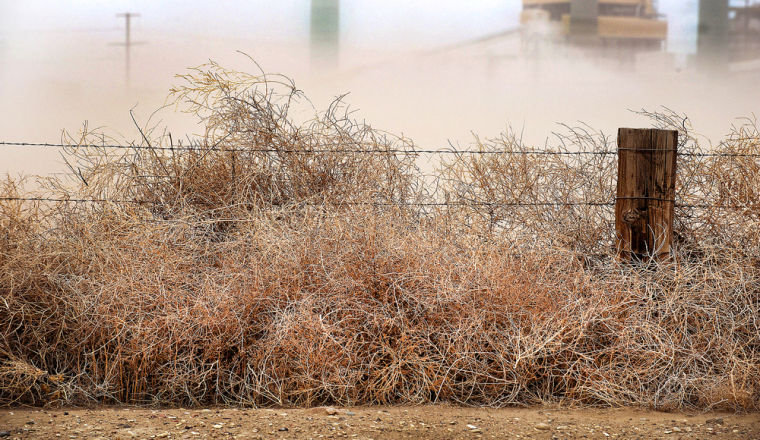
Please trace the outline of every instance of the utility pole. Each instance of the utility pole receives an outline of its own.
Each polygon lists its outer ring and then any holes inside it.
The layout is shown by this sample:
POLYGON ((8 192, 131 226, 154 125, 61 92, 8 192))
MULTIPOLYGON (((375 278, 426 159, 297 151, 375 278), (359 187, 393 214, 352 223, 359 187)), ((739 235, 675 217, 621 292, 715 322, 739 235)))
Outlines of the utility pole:
POLYGON ((125 41, 122 43, 111 43, 114 45, 125 46, 126 58, 125 70, 126 80, 127 85, 129 86, 131 65, 130 58, 131 46, 139 44, 144 44, 144 42, 133 42, 131 39, 131 19, 133 18, 140 17, 140 14, 128 12, 120 13, 115 16, 120 17, 125 17, 125 41))

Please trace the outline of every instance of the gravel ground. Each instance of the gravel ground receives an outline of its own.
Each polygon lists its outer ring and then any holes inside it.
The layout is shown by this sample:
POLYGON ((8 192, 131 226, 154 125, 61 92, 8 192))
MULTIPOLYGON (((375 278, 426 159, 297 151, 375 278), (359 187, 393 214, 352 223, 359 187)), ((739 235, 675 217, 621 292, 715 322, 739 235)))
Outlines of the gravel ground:
POLYGON ((719 438, 742 439, 760 439, 760 414, 706 413, 667 413, 625 409, 605 410, 542 408, 479 409, 438 405, 415 407, 381 407, 286 409, 237 409, 231 408, 191 409, 151 409, 126 407, 87 409, 0 409, 0 438, 5 439, 304 439, 312 438, 403 439, 504 438, 559 439, 579 438, 598 439, 708 439, 719 438))

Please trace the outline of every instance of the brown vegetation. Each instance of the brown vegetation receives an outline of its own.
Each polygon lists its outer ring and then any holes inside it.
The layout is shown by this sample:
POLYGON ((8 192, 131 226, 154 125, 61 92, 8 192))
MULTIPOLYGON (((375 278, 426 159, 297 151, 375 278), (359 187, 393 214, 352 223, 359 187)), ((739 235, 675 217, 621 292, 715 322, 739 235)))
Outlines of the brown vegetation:
MULTIPOLYGON (((143 130, 142 149, 83 148, 76 145, 108 142, 101 134, 85 132, 66 141, 74 184, 56 179, 46 181, 47 196, 116 200, 109 203, 0 201, 0 396, 3 403, 110 403, 295 405, 447 402, 497 406, 557 402, 572 405, 638 405, 662 409, 691 407, 760 410, 760 176, 757 157, 683 155, 679 160, 677 258, 670 262, 625 265, 615 261, 613 212, 606 204, 614 197, 615 155, 533 155, 512 135, 475 143, 478 149, 500 154, 451 154, 434 180, 417 169, 412 143, 352 120, 340 101, 316 118, 299 123, 302 96, 285 78, 242 75, 211 65, 192 72, 174 92, 178 105, 202 118, 208 130, 200 142, 182 146, 166 135, 143 130)), ((581 126, 557 137, 558 151, 614 151, 606 136, 581 126)), ((746 121, 712 152, 760 154, 757 121, 746 121)), ((657 125, 681 130, 682 152, 700 153, 699 143, 676 114, 650 114, 657 125)), ((26 195, 18 182, 6 180, 1 193, 6 198, 26 195)))

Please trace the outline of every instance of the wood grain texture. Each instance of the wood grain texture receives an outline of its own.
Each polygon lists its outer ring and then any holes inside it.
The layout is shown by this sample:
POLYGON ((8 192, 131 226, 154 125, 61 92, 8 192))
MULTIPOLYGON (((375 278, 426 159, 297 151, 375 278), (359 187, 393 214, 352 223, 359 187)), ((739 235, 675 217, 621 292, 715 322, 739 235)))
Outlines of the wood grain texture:
POLYGON ((651 258, 664 258, 670 255, 674 214, 677 148, 678 144, 678 132, 669 130, 641 129, 620 128, 618 134, 618 166, 617 199, 615 208, 618 256, 624 260, 645 260, 651 258))

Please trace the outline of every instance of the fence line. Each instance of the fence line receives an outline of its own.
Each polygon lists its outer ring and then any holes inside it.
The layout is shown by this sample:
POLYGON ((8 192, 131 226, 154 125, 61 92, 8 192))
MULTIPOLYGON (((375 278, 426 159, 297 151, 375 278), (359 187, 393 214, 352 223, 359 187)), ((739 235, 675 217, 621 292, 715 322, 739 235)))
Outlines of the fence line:
POLYGON ((87 199, 83 198, 62 198, 40 197, 0 197, 0 201, 29 201, 52 202, 62 202, 85 203, 113 203, 136 204, 150 204, 151 202, 138 201, 134 200, 102 199, 98 198, 87 199))
MULTIPOLYGON (((160 146, 97 144, 85 144, 77 145, 57 143, 41 143, 0 141, 0 146, 65 148, 87 148, 168 151, 192 151, 204 153, 209 151, 228 152, 314 154, 339 153, 350 154, 402 154, 406 155, 429 154, 451 154, 464 155, 468 154, 513 155, 555 155, 572 156, 591 155, 598 156, 617 155, 619 151, 629 149, 621 148, 615 151, 606 150, 596 151, 553 151, 543 150, 505 151, 461 150, 452 149, 444 150, 420 149, 321 149, 229 148, 193 146, 176 146, 164 147, 160 146)), ((614 201, 572 202, 406 202, 372 202, 294 203, 293 206, 390 206, 445 207, 449 206, 478 207, 566 207, 579 206, 614 207, 617 201, 627 197, 615 197, 614 201)), ((20 201, 90 203, 113 203, 117 204, 156 205, 162 202, 93 198, 20 197, 0 197, 0 201, 20 201)), ((695 157, 743 157, 760 158, 760 153, 719 153, 697 152, 679 152, 675 150, 655 150, 639 149, 635 151, 674 151, 678 156, 695 157)), ((684 204, 675 203, 675 208, 704 209, 749 209, 748 205, 730 205, 684 204)), ((172 177, 170 176, 136 176, 140 177, 172 177)), ((660 200, 662 201, 675 202, 674 200, 660 200)))
MULTIPOLYGON (((337 202, 323 203, 311 202, 307 203, 301 202, 295 202, 293 206, 406 206, 433 207, 456 206, 479 206, 512 207, 550 207, 555 206, 559 207, 564 206, 614 206, 614 202, 579 202, 575 203, 569 202, 337 202)), ((94 203, 111 203, 140 204, 157 205, 162 202, 92 198, 93 199, 75 198, 28 197, 0 197, 0 201, 32 201, 55 202, 94 203)))
POLYGON ((210 151, 229 152, 251 152, 302 154, 348 153, 365 154, 404 154, 408 155, 425 154, 481 154, 486 155, 495 154, 558 155, 611 155, 618 154, 614 151, 543 151, 539 150, 521 151, 494 151, 472 150, 459 150, 453 149, 443 150, 421 149, 287 149, 265 148, 261 149, 255 148, 228 148, 193 146, 142 146, 101 144, 85 144, 79 145, 47 143, 12 142, 0 141, 0 145, 9 146, 68 148, 88 148, 121 149, 167 151, 185 151, 206 152, 210 151))
MULTIPOLYGON (((602 207, 614 207, 616 202, 533 202, 475 202, 318 202, 294 202, 291 206, 332 206, 336 207, 345 206, 404 206, 427 207, 568 207, 579 206, 602 207)), ((90 203, 104 203, 146 205, 159 205, 163 202, 149 201, 93 198, 89 199, 81 198, 26 197, 0 197, 0 201, 30 201, 53 202, 90 203)), ((733 209, 737 210, 746 209, 753 209, 753 207, 745 205, 734 205, 684 204, 676 203, 675 208, 700 209, 733 209)), ((625 197, 616 197, 615 200, 628 199, 625 197)))
POLYGON ((678 156, 703 157, 747 157, 760 158, 760 154, 754 153, 693 153, 686 152, 688 153, 677 153, 678 156))
MULTIPOLYGON (((353 153, 360 154, 403 154, 407 155, 428 154, 436 154, 515 155, 564 155, 568 156, 597 155, 601 156, 612 155, 618 155, 617 151, 606 150, 598 151, 550 151, 544 150, 506 151, 461 150, 451 149, 438 150, 428 149, 287 149, 265 148, 261 149, 255 148, 227 148, 179 145, 166 147, 162 146, 125 145, 111 144, 85 144, 77 145, 71 144, 49 143, 16 142, 0 141, 1 146, 30 147, 69 148, 86 148, 117 149, 163 151, 183 151, 206 152, 212 151, 229 152, 304 154, 315 154, 336 153, 349 154, 353 153)), ((720 153, 698 152, 677 152, 677 156, 694 157, 739 157, 760 158, 760 153, 720 153)), ((663 150, 652 150, 661 152, 663 150)))

